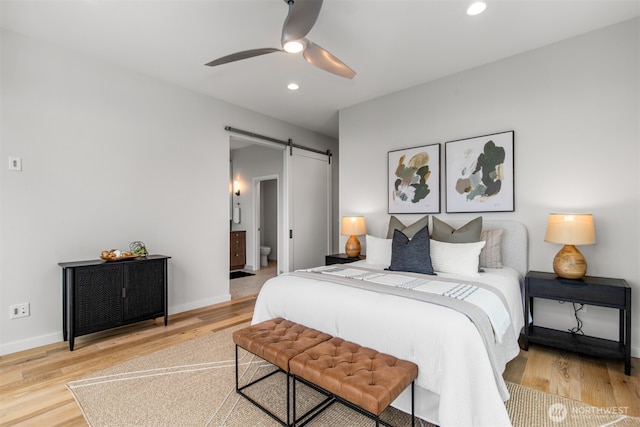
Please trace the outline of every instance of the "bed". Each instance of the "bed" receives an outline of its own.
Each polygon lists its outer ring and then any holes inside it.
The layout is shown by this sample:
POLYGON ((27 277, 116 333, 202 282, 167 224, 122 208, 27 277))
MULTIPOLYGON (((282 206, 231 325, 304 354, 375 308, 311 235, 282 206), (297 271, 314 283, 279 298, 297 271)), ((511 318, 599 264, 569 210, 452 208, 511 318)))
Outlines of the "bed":
MULTIPOLYGON (((419 370, 416 386, 416 416, 441 426, 490 426, 511 425, 504 403, 509 397, 501 375, 508 361, 516 357, 519 352, 517 338, 524 323, 522 298, 523 280, 527 270, 528 241, 526 228, 521 223, 510 221, 484 220, 482 230, 503 230, 499 246, 502 268, 486 268, 472 277, 437 271, 437 277, 411 273, 412 278, 423 277, 428 281, 470 283, 500 295, 507 313, 509 325, 500 337, 496 336, 494 345, 499 348, 498 356, 484 344, 487 339, 467 315, 446 306, 407 297, 401 294, 362 287, 358 283, 348 287, 340 281, 363 282, 354 279, 346 280, 316 271, 284 274, 269 280, 263 286, 257 299, 252 324, 276 317, 281 317, 395 356, 418 364, 419 370)), ((385 272, 385 266, 365 261, 360 261, 334 268, 340 274, 347 269, 364 271, 366 278, 377 272, 386 279, 388 274, 398 274, 405 277, 403 272, 385 272)), ((406 391, 393 402, 393 406, 406 412, 410 412, 410 394, 406 391)), ((465 221, 446 221, 454 227, 464 226, 465 221)))

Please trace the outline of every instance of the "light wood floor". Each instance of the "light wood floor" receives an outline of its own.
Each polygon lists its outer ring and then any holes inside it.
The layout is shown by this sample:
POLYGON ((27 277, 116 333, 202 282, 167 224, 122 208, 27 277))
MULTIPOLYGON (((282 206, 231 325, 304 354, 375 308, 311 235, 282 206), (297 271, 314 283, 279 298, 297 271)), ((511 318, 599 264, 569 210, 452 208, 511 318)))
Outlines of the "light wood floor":
POLYGON ((277 261, 273 260, 269 260, 268 265, 260 268, 259 270, 241 270, 247 272, 252 273, 255 275, 230 280, 229 288, 230 288, 231 299, 235 299, 259 293, 262 286, 266 280, 277 275, 277 261))
MULTIPOLYGON (((169 325, 164 327, 161 319, 76 338, 74 351, 70 353, 67 343, 62 342, 0 357, 0 426, 28 426, 87 425, 65 384, 111 366, 251 319, 256 296, 248 296, 212 306, 170 316, 169 325)), ((640 359, 633 358, 632 376, 624 376, 622 363, 603 361, 532 345, 529 350, 510 362, 504 374, 506 380, 551 393, 561 395, 599 407, 627 407, 627 415, 640 416, 640 359)))

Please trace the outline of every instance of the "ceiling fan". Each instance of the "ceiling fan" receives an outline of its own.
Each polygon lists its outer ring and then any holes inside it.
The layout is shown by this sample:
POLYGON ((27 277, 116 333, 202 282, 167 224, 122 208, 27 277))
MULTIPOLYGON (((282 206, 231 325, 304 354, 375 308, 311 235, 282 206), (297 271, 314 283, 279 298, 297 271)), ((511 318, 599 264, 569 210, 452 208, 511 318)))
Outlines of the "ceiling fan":
POLYGON ((307 62, 326 71, 351 80, 357 74, 349 67, 326 50, 305 37, 314 25, 318 17, 323 1, 319 0, 284 0, 288 5, 288 14, 283 25, 281 43, 283 49, 273 48, 262 48, 237 52, 217 59, 206 64, 208 66, 216 66, 253 57, 276 52, 295 53, 302 52, 303 56, 307 62))

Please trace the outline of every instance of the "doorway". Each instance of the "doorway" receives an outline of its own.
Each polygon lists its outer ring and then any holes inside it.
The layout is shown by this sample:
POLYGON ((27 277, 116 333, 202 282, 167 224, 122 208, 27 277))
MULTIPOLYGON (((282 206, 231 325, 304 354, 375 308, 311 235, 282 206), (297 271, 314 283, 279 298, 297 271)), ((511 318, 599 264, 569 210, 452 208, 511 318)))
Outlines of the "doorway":
POLYGON ((233 208, 238 207, 241 212, 239 220, 231 223, 231 231, 246 231, 245 249, 246 259, 243 269, 248 276, 230 279, 229 284, 229 295, 234 299, 257 294, 265 282, 278 274, 281 266, 279 258, 286 251, 280 248, 283 242, 278 236, 284 228, 282 208, 283 204, 282 179, 284 175, 284 151, 283 147, 246 138, 230 137, 230 152, 231 182, 238 181, 241 194, 233 194, 233 208), (268 257, 272 260, 266 267, 261 266, 260 246, 267 246, 271 248, 268 257))
MULTIPOLYGON (((238 181, 242 189, 233 200, 244 213, 238 223, 232 223, 232 231, 246 230, 246 258, 245 268, 261 276, 263 272, 260 268, 260 246, 271 246, 271 259, 276 259, 277 268, 274 275, 299 269, 324 265, 324 258, 331 248, 331 168, 330 155, 267 142, 258 141, 251 137, 245 138, 230 137, 230 151, 232 179, 238 181), (277 213, 261 213, 260 198, 269 199, 273 197, 263 195, 263 188, 269 188, 268 181, 275 180, 277 213), (276 235, 276 242, 265 245, 261 233, 263 231, 276 235), (262 220, 272 220, 275 215, 276 221, 275 228, 262 220)), ((238 281, 243 279, 231 279, 230 294, 238 281)))
POLYGON ((266 267, 275 269, 278 273, 282 272, 279 268, 280 263, 278 261, 280 256, 282 243, 280 234, 282 203, 280 187, 280 177, 277 173, 273 175, 262 176, 253 178, 254 198, 253 207, 254 227, 254 236, 255 236, 253 249, 254 257, 257 261, 255 270, 260 270, 266 267))

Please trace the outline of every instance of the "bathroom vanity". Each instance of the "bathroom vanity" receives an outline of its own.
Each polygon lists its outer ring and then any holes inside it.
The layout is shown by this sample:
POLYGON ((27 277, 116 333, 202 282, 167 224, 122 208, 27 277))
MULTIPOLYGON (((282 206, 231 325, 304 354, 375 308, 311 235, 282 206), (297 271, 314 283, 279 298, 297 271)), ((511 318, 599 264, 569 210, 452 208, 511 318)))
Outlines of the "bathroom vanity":
POLYGON ((235 270, 244 268, 246 263, 246 231, 231 231, 230 236, 230 270, 235 270))

